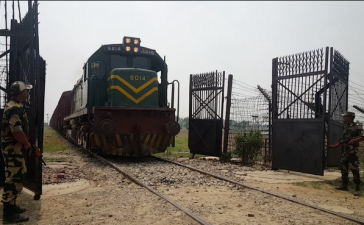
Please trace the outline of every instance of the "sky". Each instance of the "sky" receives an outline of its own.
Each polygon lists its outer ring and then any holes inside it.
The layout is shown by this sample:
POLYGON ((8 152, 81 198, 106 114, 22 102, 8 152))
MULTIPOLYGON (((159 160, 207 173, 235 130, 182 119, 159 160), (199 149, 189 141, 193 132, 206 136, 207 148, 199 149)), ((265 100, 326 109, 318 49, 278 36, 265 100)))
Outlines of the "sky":
MULTIPOLYGON (((214 71, 225 71, 226 75, 232 74, 237 81, 251 87, 259 85, 264 88, 270 90, 272 81, 272 58, 327 47, 333 47, 341 52, 350 62, 350 80, 360 85, 364 77, 363 56, 359 55, 364 49, 364 2, 351 2, 347 1, 323 2, 311 1, 299 2, 293 1, 289 2, 207 1, 152 2, 140 1, 86 1, 82 2, 72 1, 63 2, 49 1, 41 1, 39 7, 39 32, 40 54, 47 62, 46 80, 45 115, 51 116, 63 91, 71 90, 82 74, 82 67, 87 60, 101 45, 121 43, 124 36, 140 37, 142 46, 154 49, 162 56, 166 56, 170 81, 177 79, 181 83, 180 117, 188 117, 188 95, 190 74, 214 71)), ((27 2, 21 2, 21 11, 23 15, 27 10, 27 2)), ((362 103, 363 95, 358 94, 356 104, 362 103)), ((5 1, 1 1, 1 13, 5 1)), ((364 87, 356 86, 358 92, 364 87)), ((0 24, 3 23, 3 12, 0 24)))

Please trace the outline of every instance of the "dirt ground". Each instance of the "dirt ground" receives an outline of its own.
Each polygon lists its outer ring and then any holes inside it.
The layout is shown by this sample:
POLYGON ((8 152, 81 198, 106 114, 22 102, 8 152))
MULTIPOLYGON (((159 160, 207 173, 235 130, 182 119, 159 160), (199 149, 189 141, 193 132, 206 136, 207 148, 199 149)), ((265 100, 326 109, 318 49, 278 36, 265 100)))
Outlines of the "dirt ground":
MULTIPOLYGON (((45 154, 45 157, 68 158, 67 162, 58 162, 47 163, 47 167, 43 168, 43 193, 39 201, 33 200, 33 193, 25 188, 17 203, 27 209, 24 215, 29 216, 31 221, 20 224, 37 224, 41 225, 60 224, 157 224, 165 225, 174 224, 199 224, 164 200, 124 178, 120 174, 91 157, 81 158, 86 155, 72 149, 49 155, 45 154)), ((318 213, 311 209, 303 207, 298 213, 289 211, 296 204, 270 197, 264 197, 258 192, 252 194, 247 190, 242 192, 235 187, 193 186, 181 189, 168 187, 158 187, 157 189, 193 212, 200 215, 212 224, 333 224, 325 222, 325 218, 331 221, 338 220, 337 224, 354 224, 324 213, 318 213)), ((244 176, 247 184, 306 201, 328 209, 354 216, 364 218, 364 197, 355 197, 350 193, 336 191, 330 187, 315 188, 295 185, 291 182, 306 181, 313 181, 323 179, 336 179, 340 174, 334 172, 322 177, 283 172, 259 171, 243 174, 236 173, 236 176, 244 176)))
MULTIPOLYGON (((91 158, 82 159, 79 153, 67 150, 62 153, 53 154, 52 157, 67 157, 70 161, 66 163, 47 163, 47 167, 63 170, 66 176, 70 173, 69 169, 84 171, 84 178, 76 179, 63 183, 62 178, 55 178, 59 173, 53 174, 54 181, 58 180, 58 184, 47 184, 43 185, 43 193, 38 201, 33 200, 33 193, 25 189, 17 201, 19 205, 27 209, 24 215, 30 217, 30 221, 19 224, 40 224, 49 225, 58 224, 62 225, 71 224, 164 224, 196 224, 193 220, 157 196, 124 178, 114 170, 91 158)), ((46 180, 51 176, 47 173, 46 180)))
MULTIPOLYGON (((277 193, 298 199, 308 203, 310 203, 326 209, 364 219, 364 200, 363 196, 357 197, 353 196, 354 188, 351 186, 349 192, 335 190, 333 186, 320 181, 334 180, 338 178, 342 175, 338 172, 325 172, 328 174, 322 177, 291 172, 292 177, 298 176, 300 181, 311 181, 305 186, 299 186, 289 183, 285 180, 278 182, 277 179, 273 179, 277 182, 260 181, 259 179, 247 179, 246 183, 252 186, 257 187, 277 193)), ((280 173, 283 174, 287 174, 287 170, 280 173)), ((271 176, 271 179, 278 177, 276 176, 271 176)), ((292 181, 296 183, 296 180, 292 181)))

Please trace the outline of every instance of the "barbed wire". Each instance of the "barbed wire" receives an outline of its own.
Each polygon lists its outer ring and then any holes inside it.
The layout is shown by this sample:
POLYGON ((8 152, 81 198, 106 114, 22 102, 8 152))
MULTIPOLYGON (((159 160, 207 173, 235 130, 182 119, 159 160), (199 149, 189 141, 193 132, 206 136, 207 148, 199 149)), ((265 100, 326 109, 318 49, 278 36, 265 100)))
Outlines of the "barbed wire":
MULTIPOLYGON (((269 101, 265 97, 259 90, 258 88, 240 81, 233 79, 233 85, 232 90, 229 126, 228 151, 234 151, 236 146, 235 145, 235 136, 239 133, 247 133, 251 131, 259 130, 266 137, 264 138, 268 140, 270 122, 270 118, 269 101)), ((270 96, 271 96, 271 91, 263 90, 270 96)))

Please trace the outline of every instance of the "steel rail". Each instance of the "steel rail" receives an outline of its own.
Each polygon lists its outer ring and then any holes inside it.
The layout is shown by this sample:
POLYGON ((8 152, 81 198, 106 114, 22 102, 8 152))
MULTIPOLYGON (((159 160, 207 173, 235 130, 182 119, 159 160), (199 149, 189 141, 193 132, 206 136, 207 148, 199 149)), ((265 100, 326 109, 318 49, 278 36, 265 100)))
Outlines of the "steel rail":
POLYGON ((258 188, 232 180, 222 176, 207 172, 190 166, 184 165, 183 164, 159 157, 155 156, 152 156, 152 157, 162 161, 164 161, 184 167, 201 173, 207 175, 211 176, 218 179, 244 187, 257 191, 267 194, 299 204, 315 209, 321 211, 337 216, 356 223, 364 225, 364 220, 352 217, 352 216, 347 215, 329 210, 298 200, 282 195, 258 188))
MULTIPOLYGON (((166 196, 147 185, 127 172, 121 169, 112 163, 105 159, 90 151, 90 150, 78 145, 75 146, 79 147, 88 152, 94 157, 100 161, 108 165, 129 179, 153 193, 165 200, 177 208, 182 211, 194 220, 200 224, 205 225, 210 225, 209 223, 200 218, 196 215, 189 211, 185 208, 177 203, 173 201, 166 196)), ((71 142, 75 144, 75 143, 71 141, 71 142)))
MULTIPOLYGON (((332 215, 337 216, 356 223, 364 225, 364 220, 356 218, 340 213, 335 212, 331 210, 329 210, 298 200, 282 195, 258 188, 236 181, 230 179, 225 177, 204 171, 199 169, 166 159, 160 157, 154 156, 150 157, 163 161, 167 162, 187 168, 218 179, 241 186, 273 196, 289 201, 324 212, 332 215)), ((79 145, 68 139, 66 139, 78 147, 79 147, 88 152, 100 161, 108 165, 134 182, 145 188, 155 194, 167 201, 199 223, 204 225, 206 224, 211 225, 205 221, 178 204, 174 202, 161 193, 158 192, 153 189, 128 173, 122 170, 110 162, 94 153, 88 149, 84 148, 85 147, 79 145)))

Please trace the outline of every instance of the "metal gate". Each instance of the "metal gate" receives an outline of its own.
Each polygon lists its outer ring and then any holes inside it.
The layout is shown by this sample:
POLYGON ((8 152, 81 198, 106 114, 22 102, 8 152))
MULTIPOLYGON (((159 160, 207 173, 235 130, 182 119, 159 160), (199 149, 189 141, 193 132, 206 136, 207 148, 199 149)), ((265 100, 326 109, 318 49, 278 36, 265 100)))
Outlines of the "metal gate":
MULTIPOLYGON (((329 102, 329 113, 330 111, 328 128, 329 132, 328 139, 327 141, 328 145, 332 144, 336 142, 342 137, 343 129, 342 114, 348 110, 348 86, 349 66, 349 62, 336 50, 334 51, 331 47, 331 59, 330 74, 329 93, 330 97, 329 102)), ((340 154, 341 156, 340 148, 332 149, 327 149, 327 155, 326 166, 331 167, 340 165, 340 154)))
POLYGON ((223 113, 224 95, 225 72, 219 72, 215 72, 200 74, 190 75, 190 85, 189 108, 189 125, 188 144, 191 154, 200 154, 220 157, 222 150, 223 113))
MULTIPOLYGON (((6 51, 0 57, 1 58, 6 57, 6 63, 4 66, 6 73, 1 77, 3 82, 1 85, 6 85, 6 90, 15 80, 20 80, 33 85, 33 89, 30 91, 28 100, 25 102, 24 106, 28 116, 30 132, 30 143, 36 144, 42 151, 43 147, 44 112, 45 73, 45 61, 39 55, 38 22, 38 1, 28 1, 28 11, 22 20, 20 17, 18 22, 13 15, 11 22, 11 28, 9 31, 7 28, 0 31, 0 36, 10 37, 10 49, 6 44, 6 51), (8 61, 8 55, 10 56, 8 61)), ((27 156, 26 160, 27 168, 27 172, 25 182, 25 187, 35 193, 34 199, 39 199, 42 192, 42 162, 40 158, 37 158, 34 153, 27 156)), ((1 98, 1 108, 3 109, 10 96, 3 95, 1 98)), ((19 14, 20 16, 20 7, 19 14)))
POLYGON ((325 114, 326 108, 326 99, 328 58, 329 50, 327 47, 325 51, 321 49, 302 53, 273 59, 272 87, 273 107, 273 138, 272 167, 275 169, 284 169, 312 174, 323 175, 324 149, 325 114), (321 98, 320 91, 325 95, 321 98))
POLYGON ((273 119, 273 143, 272 165, 273 169, 284 169, 318 175, 323 175, 326 164, 331 166, 336 165, 340 158, 338 154, 337 150, 331 149, 327 151, 327 158, 325 158, 325 150, 329 144, 339 140, 342 134, 342 113, 347 110, 347 100, 348 63, 336 50, 334 53, 333 48, 326 47, 326 49, 320 49, 283 57, 273 59, 272 75, 273 119))

